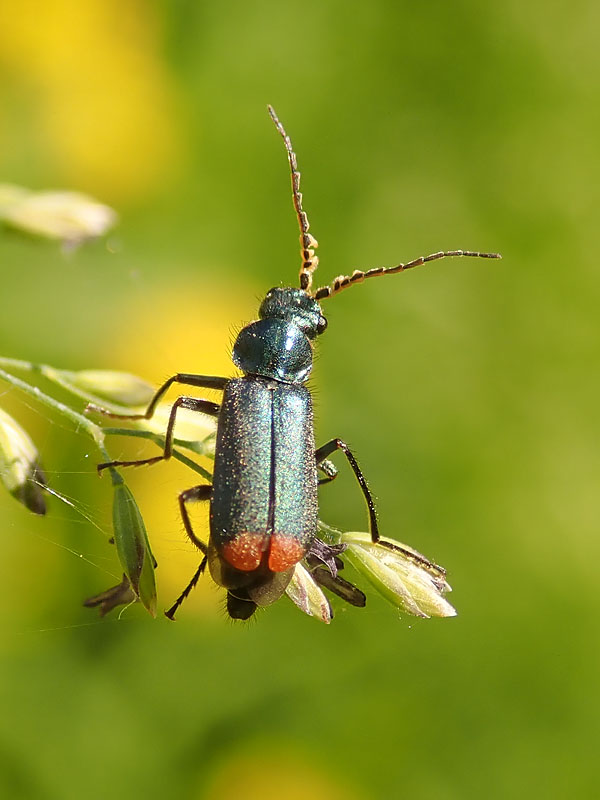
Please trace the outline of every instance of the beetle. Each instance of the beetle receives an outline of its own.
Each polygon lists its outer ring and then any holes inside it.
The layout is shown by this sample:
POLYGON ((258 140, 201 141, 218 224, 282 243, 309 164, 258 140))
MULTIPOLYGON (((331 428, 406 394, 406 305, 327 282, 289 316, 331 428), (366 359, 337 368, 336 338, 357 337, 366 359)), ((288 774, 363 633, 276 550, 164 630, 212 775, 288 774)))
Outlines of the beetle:
POLYGON ((380 267, 337 277, 330 285, 313 290, 313 274, 318 264, 317 241, 309 232, 309 220, 303 208, 297 160, 290 139, 271 105, 267 109, 285 145, 291 173, 293 203, 300 228, 301 262, 298 287, 275 287, 268 291, 259 308, 258 319, 242 329, 233 346, 232 359, 243 375, 235 378, 179 373, 171 377, 157 390, 143 414, 115 414, 91 405, 89 409, 124 419, 150 419, 162 397, 174 383, 224 392, 221 404, 191 396, 178 396, 171 409, 162 456, 133 461, 113 461, 98 465, 98 469, 153 464, 171 457, 177 411, 182 408, 218 417, 213 482, 192 487, 179 494, 179 507, 187 536, 203 555, 200 566, 184 591, 167 614, 170 619, 208 566, 214 581, 227 590, 227 611, 233 619, 249 619, 259 606, 270 605, 283 594, 298 563, 305 558, 324 561, 335 577, 336 556, 342 548, 325 544, 317 538, 317 485, 333 480, 338 471, 328 458, 337 450, 342 451, 355 475, 367 505, 372 542, 380 540, 373 497, 354 455, 344 441, 338 437, 315 449, 312 399, 306 384, 313 364, 313 341, 328 328, 319 302, 371 277, 395 274, 435 260, 451 256, 499 258, 499 254, 459 250, 438 252, 390 267, 380 267), (210 502, 210 536, 207 544, 194 534, 186 504, 200 501, 210 502))

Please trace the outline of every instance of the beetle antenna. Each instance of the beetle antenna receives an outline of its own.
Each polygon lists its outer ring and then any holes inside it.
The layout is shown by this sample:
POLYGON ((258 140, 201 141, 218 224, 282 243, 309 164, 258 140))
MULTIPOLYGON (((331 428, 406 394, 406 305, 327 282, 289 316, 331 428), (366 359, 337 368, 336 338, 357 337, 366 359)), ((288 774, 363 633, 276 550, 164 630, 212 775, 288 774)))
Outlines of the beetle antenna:
POLYGON ((310 293, 312 282, 312 274, 317 268, 319 260, 314 251, 318 246, 317 240, 308 232, 310 227, 307 215, 302 208, 302 195, 300 191, 300 173, 297 166, 297 159, 292 147, 291 141, 272 106, 268 104, 268 111, 278 131, 283 138, 290 166, 294 208, 297 216, 300 230, 300 238, 302 265, 300 271, 300 288, 310 293))
POLYGON ((366 271, 356 270, 349 276, 338 276, 329 286, 321 287, 315 291, 313 295, 316 300, 326 299, 355 284, 360 283, 369 278, 384 275, 399 273, 432 261, 448 257, 473 257, 499 259, 503 257, 498 253, 486 253, 474 251, 458 250, 451 251, 440 251, 424 257, 420 257, 405 264, 401 263, 392 267, 376 267, 366 271))

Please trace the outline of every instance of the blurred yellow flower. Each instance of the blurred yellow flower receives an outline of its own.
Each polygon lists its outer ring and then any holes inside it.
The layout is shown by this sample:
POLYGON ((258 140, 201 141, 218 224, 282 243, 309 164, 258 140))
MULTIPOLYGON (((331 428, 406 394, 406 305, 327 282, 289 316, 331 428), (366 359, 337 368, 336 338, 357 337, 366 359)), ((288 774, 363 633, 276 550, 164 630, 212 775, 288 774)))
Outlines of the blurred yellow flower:
POLYGON ((44 3, 22 0, 3 15, 0 27, 0 62, 17 81, 22 98, 26 103, 30 89, 31 113, 35 122, 33 133, 42 152, 60 173, 63 181, 109 198, 112 203, 139 198, 162 183, 178 169, 182 144, 173 84, 165 68, 160 50, 159 31, 152 6, 129 0, 52 0, 44 3))

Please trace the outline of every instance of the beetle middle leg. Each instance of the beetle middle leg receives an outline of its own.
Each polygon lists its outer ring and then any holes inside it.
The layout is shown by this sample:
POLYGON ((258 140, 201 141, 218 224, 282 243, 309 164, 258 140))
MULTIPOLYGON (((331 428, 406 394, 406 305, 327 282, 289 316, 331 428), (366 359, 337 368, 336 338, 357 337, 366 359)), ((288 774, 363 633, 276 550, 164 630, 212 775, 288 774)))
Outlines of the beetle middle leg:
POLYGON ((380 538, 374 502, 365 478, 354 456, 344 441, 340 439, 334 439, 317 449, 315 455, 317 465, 327 476, 318 483, 325 483, 334 479, 337 474, 337 470, 326 458, 337 450, 342 450, 354 472, 359 484, 368 507, 369 515, 369 524, 370 534, 373 542, 377 542, 380 538))
POLYGON ((179 408, 185 408, 189 410, 200 412, 212 416, 217 416, 221 407, 214 402, 192 397, 185 396, 181 396, 174 402, 170 412, 169 420, 165 437, 165 447, 162 455, 149 458, 131 461, 114 461, 98 464, 97 468, 99 472, 109 467, 140 466, 153 464, 171 457, 173 449, 174 430, 177 412, 179 408))

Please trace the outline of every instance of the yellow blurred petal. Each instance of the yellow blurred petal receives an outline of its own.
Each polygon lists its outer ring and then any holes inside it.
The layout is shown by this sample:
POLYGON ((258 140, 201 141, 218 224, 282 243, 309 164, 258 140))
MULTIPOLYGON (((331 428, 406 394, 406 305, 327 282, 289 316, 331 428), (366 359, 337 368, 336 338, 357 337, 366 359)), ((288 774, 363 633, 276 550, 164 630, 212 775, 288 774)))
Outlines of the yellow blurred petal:
POLYGON ((65 184, 80 186, 116 202, 129 198, 136 199, 170 179, 179 169, 183 144, 174 87, 162 55, 156 13, 152 6, 128 0, 57 0, 45 3, 24 0, 11 5, 10 13, 4 14, 0 28, 0 60, 19 83, 25 103, 30 98, 36 142, 53 165, 59 168, 65 184))

